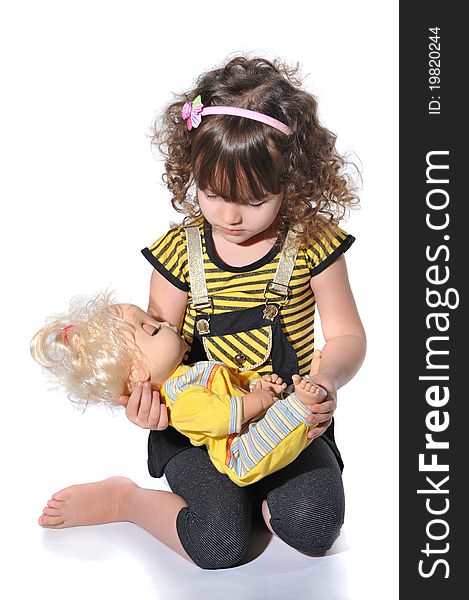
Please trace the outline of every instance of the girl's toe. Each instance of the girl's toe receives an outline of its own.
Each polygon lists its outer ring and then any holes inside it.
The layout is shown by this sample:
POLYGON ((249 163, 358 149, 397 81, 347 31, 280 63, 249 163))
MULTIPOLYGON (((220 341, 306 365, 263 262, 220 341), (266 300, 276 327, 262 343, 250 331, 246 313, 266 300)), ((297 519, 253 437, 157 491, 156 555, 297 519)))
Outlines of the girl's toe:
POLYGON ((40 525, 43 527, 58 527, 64 523, 64 521, 62 517, 58 516, 53 516, 43 515, 41 519, 40 525))

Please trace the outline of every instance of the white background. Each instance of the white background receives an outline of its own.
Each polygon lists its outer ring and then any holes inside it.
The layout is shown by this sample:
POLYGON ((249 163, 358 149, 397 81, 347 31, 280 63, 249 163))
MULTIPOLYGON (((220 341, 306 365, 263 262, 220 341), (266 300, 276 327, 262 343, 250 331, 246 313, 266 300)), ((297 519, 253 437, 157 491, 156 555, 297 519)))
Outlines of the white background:
POLYGON ((398 457, 397 350, 397 142, 397 3, 364 1, 304 2, 297 0, 224 3, 212 0, 201 2, 19 0, 1 5, 0 16, 1 86, 1 157, 2 354, 3 406, 0 437, 3 480, 1 500, 3 561, 2 597, 79 598, 97 596, 182 599, 223 594, 225 598, 283 598, 288 594, 317 599, 397 599, 397 461, 398 457), (274 538, 255 560, 230 571, 206 572, 194 567, 131 524, 44 532, 35 522, 52 493, 70 484, 96 480, 114 474, 127 475, 143 486, 165 489, 163 481, 151 479, 146 470, 146 432, 128 423, 121 412, 115 417, 98 408, 78 413, 59 391, 52 392, 29 354, 29 339, 49 314, 66 309, 70 297, 108 287, 117 290, 120 299, 146 306, 151 267, 138 251, 162 234, 176 216, 170 211, 168 194, 161 183, 161 165, 152 154, 147 133, 155 115, 174 93, 187 89, 201 71, 219 65, 227 55, 240 50, 301 63, 308 88, 318 97, 322 122, 338 135, 338 147, 361 165, 363 177, 362 206, 343 226, 358 238, 347 255, 351 280, 369 339, 368 357, 358 376, 340 392, 336 434, 346 465, 344 476, 347 504, 345 530, 330 555, 320 559, 305 558, 274 538))

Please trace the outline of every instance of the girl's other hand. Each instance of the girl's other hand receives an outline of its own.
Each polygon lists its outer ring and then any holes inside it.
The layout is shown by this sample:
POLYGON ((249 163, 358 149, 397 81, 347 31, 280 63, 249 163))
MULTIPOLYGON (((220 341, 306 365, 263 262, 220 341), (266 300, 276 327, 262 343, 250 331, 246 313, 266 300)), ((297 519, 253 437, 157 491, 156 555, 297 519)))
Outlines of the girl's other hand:
POLYGON ((337 384, 334 377, 329 377, 324 373, 309 376, 309 380, 326 389, 328 393, 322 402, 315 404, 309 408, 313 414, 306 420, 312 425, 318 424, 314 428, 309 431, 307 435, 308 439, 314 439, 323 434, 332 421, 332 417, 337 407, 337 384))
POLYGON ((166 404, 160 402, 160 397, 158 391, 152 391, 150 382, 138 382, 135 387, 130 396, 121 396, 118 401, 120 405, 124 406, 127 418, 133 423, 144 429, 156 430, 160 431, 168 428, 168 416, 166 404))

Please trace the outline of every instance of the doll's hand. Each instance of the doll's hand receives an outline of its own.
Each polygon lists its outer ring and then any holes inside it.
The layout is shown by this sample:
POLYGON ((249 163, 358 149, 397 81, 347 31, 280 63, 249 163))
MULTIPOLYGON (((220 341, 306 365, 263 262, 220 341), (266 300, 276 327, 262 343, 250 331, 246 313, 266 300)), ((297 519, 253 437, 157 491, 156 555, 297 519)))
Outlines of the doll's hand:
POLYGON ((283 390, 287 387, 283 381, 281 377, 274 373, 270 374, 264 375, 259 379, 257 379, 252 383, 251 387, 251 391, 260 389, 265 390, 271 392, 275 396, 279 396, 283 390))
POLYGON ((272 406, 277 399, 271 391, 260 389, 251 389, 252 391, 246 394, 243 398, 243 424, 260 415, 266 410, 272 406))
POLYGON ((258 406, 258 414, 266 410, 272 406, 277 399, 277 398, 273 391, 269 389, 256 389, 249 393, 249 399, 253 402, 258 406))
POLYGON ((314 439, 323 434, 332 421, 332 417, 337 407, 337 385, 335 377, 331 376, 324 372, 314 375, 310 375, 309 380, 325 389, 328 393, 324 400, 308 407, 313 414, 306 419, 310 425, 318 425, 309 431, 307 435, 308 439, 314 439))
POLYGON ((145 429, 162 431, 168 427, 168 416, 166 404, 160 402, 160 397, 158 391, 152 391, 150 382, 138 382, 130 396, 121 396, 118 401, 122 406, 125 406, 125 412, 128 419, 133 423, 145 429))

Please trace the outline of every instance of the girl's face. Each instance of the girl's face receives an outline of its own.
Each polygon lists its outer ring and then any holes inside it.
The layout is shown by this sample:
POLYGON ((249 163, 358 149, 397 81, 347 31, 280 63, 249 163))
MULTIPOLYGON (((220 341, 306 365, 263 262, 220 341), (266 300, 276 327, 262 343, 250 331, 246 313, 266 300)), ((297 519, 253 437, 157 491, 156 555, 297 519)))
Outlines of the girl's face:
POLYGON ((220 235, 227 241, 234 244, 242 244, 264 232, 267 232, 276 219, 282 203, 282 194, 266 194, 262 200, 254 200, 250 203, 242 204, 226 201, 221 197, 214 194, 209 190, 202 190, 197 188, 199 206, 205 218, 220 235))
MULTIPOLYGON (((176 328, 168 323, 155 320, 137 306, 130 304, 120 304, 121 318, 133 325, 134 331, 134 340, 142 355, 150 365, 150 380, 153 385, 160 385, 166 381, 180 364, 188 345, 178 333, 176 328)), ((138 363, 136 366, 137 380, 144 377, 138 374, 138 363)))

